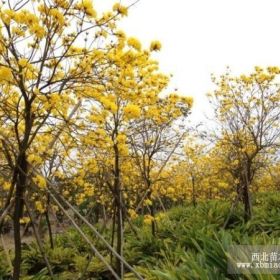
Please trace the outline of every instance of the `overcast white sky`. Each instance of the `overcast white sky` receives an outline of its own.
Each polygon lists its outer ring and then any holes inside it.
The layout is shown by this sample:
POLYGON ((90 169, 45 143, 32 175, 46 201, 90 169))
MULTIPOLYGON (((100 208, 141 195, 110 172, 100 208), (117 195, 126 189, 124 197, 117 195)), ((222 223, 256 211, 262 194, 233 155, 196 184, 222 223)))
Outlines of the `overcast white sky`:
MULTIPOLYGON (((175 75, 169 89, 178 88, 178 91, 194 97, 195 103, 193 110, 193 118, 199 121, 203 121, 203 112, 209 111, 209 106, 205 94, 212 88, 210 73, 222 74, 228 64, 234 73, 250 72, 255 65, 265 66, 270 65, 280 65, 280 0, 274 0, 145 0, 141 0, 129 10, 129 16, 122 21, 120 26, 128 35, 138 37, 144 45, 148 46, 150 41, 157 39, 161 41, 163 46, 162 50, 157 56, 163 71, 175 75)), ((110 8, 117 0, 94 0, 97 11, 110 8)), ((123 0, 122 4, 131 3, 134 0, 123 0)))

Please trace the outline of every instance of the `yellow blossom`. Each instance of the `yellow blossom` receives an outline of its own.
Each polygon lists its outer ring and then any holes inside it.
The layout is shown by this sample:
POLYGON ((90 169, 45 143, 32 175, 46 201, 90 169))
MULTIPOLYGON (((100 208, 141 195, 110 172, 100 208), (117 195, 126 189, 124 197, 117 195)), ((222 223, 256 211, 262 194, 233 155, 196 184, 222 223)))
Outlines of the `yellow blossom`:
POLYGON ((154 221, 154 218, 150 215, 145 215, 144 218, 143 222, 145 222, 143 223, 149 225, 153 222, 151 221, 154 221))
POLYGON ((141 44, 139 40, 133 37, 129 37, 127 41, 128 45, 139 51, 141 50, 141 44))
POLYGON ((121 15, 123 16, 127 16, 128 14, 128 8, 124 6, 119 3, 115 3, 113 7, 113 10, 117 12, 121 15))
POLYGON ((127 139, 127 136, 124 134, 120 134, 116 137, 118 138, 116 139, 118 143, 125 143, 127 139))
POLYGON ((7 191, 10 190, 11 187, 11 183, 9 182, 4 182, 3 186, 3 190, 7 191))
POLYGON ((54 18, 55 22, 59 24, 61 26, 63 25, 65 21, 64 18, 63 14, 57 9, 51 9, 50 11, 50 15, 54 18))
POLYGON ((54 4, 55 3, 60 7, 64 8, 65 9, 69 7, 69 1, 67 0, 54 0, 54 4))
POLYGON ((152 205, 153 204, 151 200, 150 199, 146 199, 143 204, 143 205, 148 206, 152 205))
POLYGON ((131 209, 130 210, 129 208, 128 213, 132 220, 133 219, 134 219, 138 217, 138 216, 135 210, 131 209))
POLYGON ((24 58, 22 58, 18 60, 19 67, 20 66, 23 68, 27 66, 28 62, 28 60, 24 58))
POLYGON ((30 218, 28 217, 24 217, 20 219, 20 224, 26 224, 30 222, 30 218))
POLYGON ((30 32, 34 34, 35 34, 35 35, 38 39, 42 39, 44 37, 45 33, 45 29, 41 26, 37 24, 35 24, 30 27, 30 32))
POLYGON ((141 113, 141 109, 136 105, 132 104, 127 105, 124 109, 124 113, 125 115, 128 119, 138 118, 139 117, 141 113))
POLYGON ((45 189, 47 187, 47 183, 44 177, 40 175, 38 175, 34 178, 33 179, 34 183, 41 189, 45 189))
POLYGON ((29 164, 30 162, 31 164, 35 163, 39 164, 43 162, 42 158, 38 155, 32 154, 31 153, 28 157, 29 164))
POLYGON ((92 0, 83 0, 75 6, 76 8, 85 12, 85 14, 89 16, 90 17, 96 17, 97 14, 93 7, 93 5, 92 0))
POLYGON ((170 194, 174 194, 175 193, 175 189, 171 187, 168 187, 167 189, 167 193, 170 194))
POLYGON ((150 45, 150 51, 157 51, 161 50, 161 48, 162 46, 160 41, 152 41, 150 45))
POLYGON ((4 66, 0 66, 0 81, 11 81, 13 77, 12 72, 9 68, 4 66))
POLYGON ((41 213, 44 213, 45 211, 45 210, 41 202, 40 201, 36 201, 35 204, 36 209, 41 213))

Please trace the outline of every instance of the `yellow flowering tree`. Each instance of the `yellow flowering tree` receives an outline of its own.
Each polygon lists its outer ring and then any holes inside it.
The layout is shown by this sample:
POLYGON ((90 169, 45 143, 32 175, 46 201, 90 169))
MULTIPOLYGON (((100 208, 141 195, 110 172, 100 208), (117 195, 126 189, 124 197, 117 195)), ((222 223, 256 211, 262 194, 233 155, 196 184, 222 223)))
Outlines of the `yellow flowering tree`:
MULTIPOLYGON (((94 174, 95 187, 95 194, 103 192, 102 201, 113 201, 111 208, 116 226, 113 230, 116 229, 116 250, 122 256, 123 238, 123 224, 125 219, 128 215, 124 190, 123 172, 127 168, 130 157, 130 149, 128 136, 134 128, 130 124, 142 117, 143 111, 142 104, 149 94, 152 98, 166 87, 168 81, 167 77, 159 72, 158 66, 158 62, 152 59, 150 50, 144 49, 141 44, 136 38, 132 37, 127 38, 123 32, 116 30, 117 38, 114 49, 104 52, 103 61, 106 68, 100 74, 99 84, 95 83, 86 86, 82 85, 79 92, 80 96, 89 102, 85 112, 85 119, 84 124, 86 128, 81 137, 82 148, 78 156, 85 162, 85 153, 88 162, 94 163, 98 169, 88 170, 87 175, 83 179, 88 180, 91 175, 91 182, 94 174), (99 191, 97 186, 100 186, 99 191)), ((116 262, 117 274, 122 275, 123 273, 122 264, 118 258, 116 262)))
POLYGON ((243 75, 236 77, 232 77, 229 72, 219 78, 220 79, 212 78, 217 87, 212 94, 211 101, 215 108, 215 117, 219 126, 219 130, 220 146, 228 151, 227 156, 230 162, 235 163, 234 174, 235 178, 238 182, 237 191, 244 204, 244 215, 246 220, 250 219, 251 215, 250 188, 256 172, 262 164, 264 157, 269 156, 274 153, 279 145, 280 133, 279 129, 280 109, 280 88, 279 79, 280 69, 277 67, 269 67, 265 70, 257 66, 251 75, 243 75))
MULTIPOLYGON (((110 39, 105 39, 110 34, 114 34, 115 24, 117 19, 127 14, 127 9, 119 4, 115 5, 112 11, 98 16, 91 1, 87 0, 70 1, 66 0, 53 0, 49 1, 8 1, 1 6, 0 17, 1 22, 0 39, 0 86, 1 90, 0 101, 0 121, 1 125, 0 136, 2 140, 1 151, 5 151, 5 158, 10 170, 10 185, 2 213, 6 212, 9 207, 14 203, 14 212, 13 216, 14 230, 15 254, 13 279, 20 279, 21 248, 20 221, 24 213, 24 208, 27 204, 27 193, 31 192, 30 186, 32 182, 42 190, 46 189, 47 183, 45 179, 37 174, 33 174, 32 165, 39 166, 43 164, 45 159, 51 152, 52 141, 68 120, 67 126, 71 126, 71 121, 67 118, 69 113, 76 104, 82 104, 82 99, 77 92, 81 85, 99 84, 102 79, 99 74, 105 67, 103 61, 104 50, 114 48, 114 36, 110 35, 110 39)), ((37 201, 37 208, 41 208, 37 201)))
POLYGON ((179 149, 180 145, 183 141, 187 131, 184 126, 184 122, 189 114, 192 104, 192 99, 188 97, 182 96, 174 93, 164 97, 159 96, 160 91, 148 91, 141 100, 141 104, 142 112, 141 117, 131 122, 131 128, 129 138, 134 160, 144 184, 144 192, 140 202, 138 208, 143 205, 149 209, 151 217, 152 232, 154 236, 156 232, 155 213, 155 203, 156 199, 160 199, 160 195, 161 185, 156 183, 161 180, 161 176, 164 169, 170 162, 175 151, 179 149))

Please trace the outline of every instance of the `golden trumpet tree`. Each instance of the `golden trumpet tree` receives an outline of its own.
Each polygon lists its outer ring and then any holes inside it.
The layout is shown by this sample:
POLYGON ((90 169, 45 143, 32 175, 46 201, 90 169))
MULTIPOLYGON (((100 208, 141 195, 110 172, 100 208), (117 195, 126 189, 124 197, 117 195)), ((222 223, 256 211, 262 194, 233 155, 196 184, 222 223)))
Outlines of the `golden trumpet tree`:
MULTIPOLYGON (((1 126, 0 133, 2 141, 1 148, 10 170, 10 188, 2 212, 5 212, 10 205, 14 203, 14 212, 13 217, 14 229, 15 254, 13 279, 20 279, 21 247, 20 222, 23 215, 30 183, 29 177, 33 171, 29 164, 41 163, 51 150, 50 144, 58 129, 67 119, 69 111, 78 101, 77 89, 82 85, 98 84, 100 80, 99 74, 105 66, 102 57, 105 49, 109 50, 113 48, 116 22, 120 17, 127 15, 127 9, 119 4, 114 6, 112 11, 98 16, 91 1, 85 0, 70 1, 66 0, 38 1, 19 1, 7 1, 1 6, 0 17, 1 22, 0 37, 0 120, 1 126)), ((43 190, 46 186, 46 181, 40 175, 32 179, 43 190)))
MULTIPOLYGON (((125 206, 123 172, 126 167, 130 157, 129 141, 128 136, 134 128, 129 125, 143 115, 143 107, 144 101, 149 95, 155 99, 160 92, 167 86, 168 78, 159 72, 158 63, 152 58, 149 52, 159 50, 159 44, 152 41, 150 51, 142 48, 141 43, 135 38, 127 37, 121 32, 117 30, 117 38, 115 48, 104 53, 104 64, 106 67, 102 73, 98 84, 93 83, 87 86, 82 85, 79 95, 88 101, 88 106, 85 113, 85 121, 86 128, 82 134, 81 138, 82 148, 78 156, 80 157, 83 162, 88 162, 87 166, 95 165, 96 168, 87 170, 84 165, 81 169, 86 170, 83 177, 86 179, 94 174, 99 173, 99 178, 102 182, 99 186, 101 185, 103 190, 107 190, 107 195, 110 195, 113 202, 112 206, 116 222, 117 240, 116 248, 118 253, 122 256, 123 238, 123 221, 128 212, 125 206)), ((122 263, 117 259, 116 267, 119 275, 123 274, 122 263)))
POLYGON ((279 146, 280 136, 279 124, 280 116, 280 83, 279 85, 280 69, 277 67, 270 67, 263 69, 257 66, 252 74, 234 77, 227 73, 218 79, 212 78, 217 87, 212 94, 210 94, 211 101, 215 109, 215 117, 219 131, 219 144, 224 150, 228 151, 227 156, 230 162, 235 164, 232 174, 238 182, 237 191, 244 203, 244 215, 246 220, 250 219, 251 215, 250 188, 256 172, 261 166, 264 158, 274 153, 279 146))
MULTIPOLYGON (((147 92, 141 100, 141 104, 142 112, 141 117, 132 122, 129 136, 131 149, 133 158, 141 176, 145 187, 143 196, 136 210, 143 205, 149 209, 150 215, 149 219, 151 222, 153 236, 156 232, 155 213, 155 201, 159 200, 162 208, 161 195, 164 188, 160 181, 165 170, 171 161, 175 152, 180 148, 187 132, 184 122, 189 114, 192 104, 192 98, 179 95, 175 93, 161 97, 155 92, 147 92)), ((168 189, 172 192, 171 188, 168 189)))

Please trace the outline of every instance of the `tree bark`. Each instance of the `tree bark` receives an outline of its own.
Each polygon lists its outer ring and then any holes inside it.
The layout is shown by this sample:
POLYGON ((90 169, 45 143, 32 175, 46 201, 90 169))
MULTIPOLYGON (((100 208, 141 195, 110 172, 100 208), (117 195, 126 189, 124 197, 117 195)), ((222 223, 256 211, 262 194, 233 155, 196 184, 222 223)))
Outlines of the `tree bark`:
MULTIPOLYGON (((119 151, 116 143, 114 146, 115 159, 114 174, 114 188, 116 204, 116 213, 117 235, 117 243, 116 250, 118 254, 122 257, 123 255, 123 225, 122 194, 121 190, 120 173, 119 151)), ((122 280, 123 278, 123 265, 122 261, 118 258, 116 260, 116 271, 118 275, 122 280)))
POLYGON ((248 184, 244 184, 243 191, 243 195, 244 211, 244 218, 246 222, 250 220, 252 216, 251 203, 250 199, 249 188, 248 184))
POLYGON ((54 249, 54 243, 53 238, 52 229, 49 217, 49 211, 48 209, 45 213, 45 216, 47 225, 48 231, 50 242, 51 249, 54 249))
POLYGON ((152 234, 155 238, 156 234, 156 226, 155 217, 155 213, 154 204, 152 200, 152 205, 150 207, 151 211, 151 215, 153 218, 152 223, 151 221, 152 234))
POLYGON ((13 280, 19 280, 20 278, 21 260, 21 246, 20 219, 21 219, 23 215, 24 199, 24 193, 26 188, 27 174, 27 161, 25 152, 23 152, 19 157, 17 162, 18 166, 18 175, 17 179, 15 197, 14 220, 14 244, 15 252, 14 265, 13 280))
POLYGON ((196 202, 195 185, 195 179, 193 175, 192 177, 192 203, 195 208, 197 203, 196 202))

